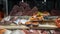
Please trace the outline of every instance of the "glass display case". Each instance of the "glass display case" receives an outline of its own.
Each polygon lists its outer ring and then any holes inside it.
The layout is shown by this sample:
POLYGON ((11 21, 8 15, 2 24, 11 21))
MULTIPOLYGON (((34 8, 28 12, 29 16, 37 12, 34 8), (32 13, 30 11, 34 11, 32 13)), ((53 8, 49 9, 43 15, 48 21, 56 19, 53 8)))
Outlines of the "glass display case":
MULTIPOLYGON (((0 0, 0 9, 3 10, 5 16, 2 20, 1 18, 0 25, 0 34, 60 34, 60 4, 59 0, 0 0)), ((0 12, 0 14, 1 14, 1 13, 0 12)))

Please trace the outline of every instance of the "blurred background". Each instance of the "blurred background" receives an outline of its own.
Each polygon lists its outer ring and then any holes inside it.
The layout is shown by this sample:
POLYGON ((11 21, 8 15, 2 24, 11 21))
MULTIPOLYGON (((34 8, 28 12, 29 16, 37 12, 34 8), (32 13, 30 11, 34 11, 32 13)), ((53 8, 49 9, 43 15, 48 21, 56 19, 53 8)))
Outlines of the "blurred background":
MULTIPOLYGON (((24 0, 24 2, 28 3, 32 9, 34 6, 38 6, 36 7, 40 10, 47 10, 51 11, 53 9, 60 10, 60 1, 59 3, 60 0, 46 0, 46 2, 43 1, 45 0, 32 0, 34 1, 30 0, 24 0)), ((8 15, 12 9, 14 5, 18 4, 20 1, 23 1, 21 0, 0 0, 0 10, 3 10, 3 13, 4 11, 5 15, 8 15)), ((0 12, 1 12, 1 11, 0 11, 0 12)))

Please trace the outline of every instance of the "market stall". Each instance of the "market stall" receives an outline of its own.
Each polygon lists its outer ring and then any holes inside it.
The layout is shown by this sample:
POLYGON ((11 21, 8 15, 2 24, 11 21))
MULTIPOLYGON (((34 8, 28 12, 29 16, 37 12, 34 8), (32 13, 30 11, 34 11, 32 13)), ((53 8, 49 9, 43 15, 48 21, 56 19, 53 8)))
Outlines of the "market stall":
MULTIPOLYGON (((51 16, 51 14, 47 11, 46 10, 40 11, 38 10, 38 8, 35 6, 32 9, 29 4, 23 1, 23 0, 19 2, 19 4, 18 5, 14 5, 11 11, 10 14, 7 13, 9 15, 5 17, 0 21, 0 34, 60 34, 60 16, 51 16)), ((46 6, 46 0, 44 0, 43 4, 44 4, 44 6, 46 6)), ((9 8, 7 7, 8 5, 6 4, 7 6, 6 6, 6 10, 9 11, 7 10, 9 8)), ((7 2, 6 2, 7 3, 7 2)))

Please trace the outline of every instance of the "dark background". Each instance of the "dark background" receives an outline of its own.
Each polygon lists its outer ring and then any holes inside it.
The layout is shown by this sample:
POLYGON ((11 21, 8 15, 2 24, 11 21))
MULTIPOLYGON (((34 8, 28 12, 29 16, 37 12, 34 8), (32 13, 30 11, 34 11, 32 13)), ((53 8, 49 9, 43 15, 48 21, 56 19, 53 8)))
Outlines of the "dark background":
MULTIPOLYGON (((43 0, 24 0, 24 2, 27 2, 30 6, 32 8, 35 6, 37 6, 39 10, 51 10, 57 8, 55 9, 60 9, 60 4, 59 0, 47 0, 46 5, 42 4, 42 1, 45 1, 43 0)), ((11 11, 12 7, 16 4, 17 4, 22 0, 9 0, 8 3, 9 7, 9 11, 11 11)))
MULTIPOLYGON (((50 10, 55 9, 60 10, 60 0, 47 0, 46 4, 45 2, 46 5, 45 5, 41 2, 44 0, 24 0, 24 2, 27 2, 30 6, 32 8, 35 6, 37 6, 39 10, 50 10)), ((9 14, 14 5, 18 4, 21 0, 8 0, 8 10, 9 14)), ((6 11, 6 1, 4 0, 0 0, 0 10, 2 8, 5 13, 6 11)))

